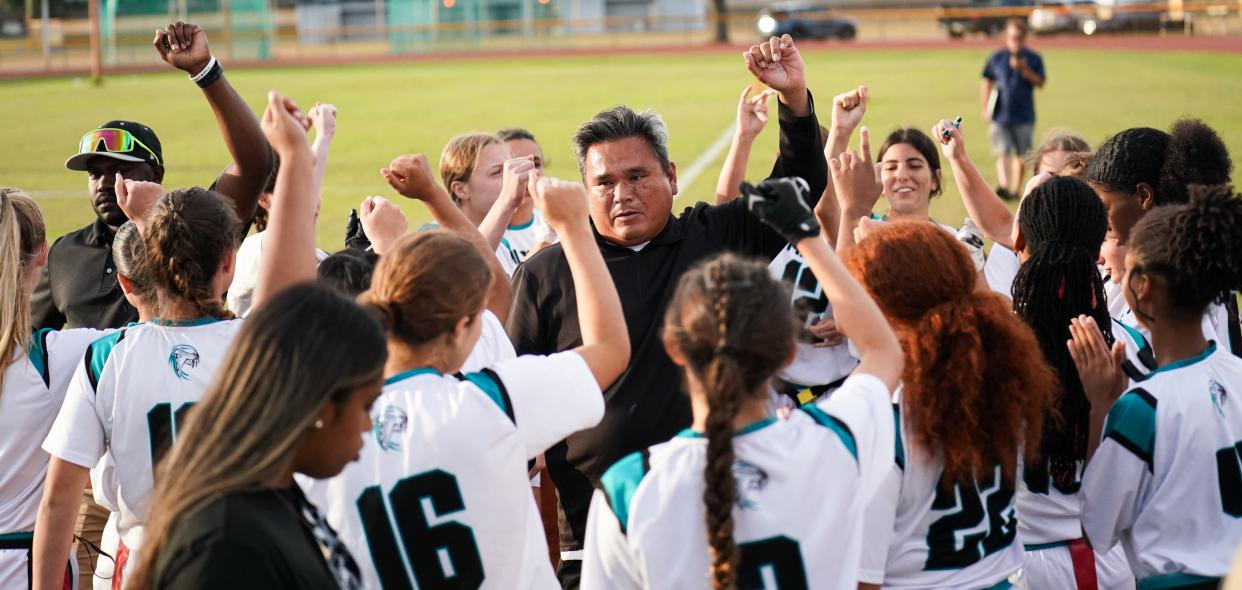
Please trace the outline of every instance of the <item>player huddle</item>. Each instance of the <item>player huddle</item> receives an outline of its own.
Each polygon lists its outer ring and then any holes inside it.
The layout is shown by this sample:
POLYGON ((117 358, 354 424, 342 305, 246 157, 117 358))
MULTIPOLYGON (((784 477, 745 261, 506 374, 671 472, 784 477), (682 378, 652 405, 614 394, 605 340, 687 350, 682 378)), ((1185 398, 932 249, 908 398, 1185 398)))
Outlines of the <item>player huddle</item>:
MULTIPOLYGON (((802 59, 788 37, 753 47, 746 67, 780 96, 781 149, 771 177, 755 186, 743 181, 751 143, 767 121, 766 94, 739 101, 738 133, 718 186, 717 202, 671 217, 656 197, 676 182, 659 117, 619 107, 596 116, 575 138, 584 185, 543 176, 541 151, 528 133, 462 135, 445 147, 438 181, 424 155, 399 156, 380 173, 397 194, 425 205, 436 226, 412 233, 392 202, 368 196, 340 254, 317 253, 315 225, 327 145, 307 143, 308 122, 291 101, 273 91, 259 125, 278 160, 260 236, 246 259, 237 250, 250 224, 245 203, 202 188, 171 189, 116 173, 116 202, 129 221, 118 227, 111 248, 120 284, 139 321, 118 329, 32 329, 29 299, 49 254, 43 217, 33 200, 17 189, 0 190, 0 456, 0 587, 75 588, 74 523, 85 487, 114 515, 105 551, 116 565, 104 588, 972 588, 1218 588, 1242 543, 1242 363, 1235 292, 1242 287, 1242 198, 1228 185, 1232 164, 1217 134, 1198 120, 1118 132, 1093 153, 1076 137, 1056 137, 1036 152, 1033 178, 1014 216, 966 157, 961 119, 890 133, 873 159, 866 127, 857 152, 847 148, 870 99, 864 86, 833 98, 830 127, 821 131, 801 77, 802 59), (549 562, 544 527, 531 491, 531 461, 573 465, 587 440, 571 436, 614 420, 650 420, 616 392, 641 376, 652 353, 674 369, 684 389, 682 430, 612 457, 593 479, 585 520, 566 514, 573 538, 558 572, 549 562), (941 192, 941 153, 947 159, 971 218, 961 230, 933 221, 929 201, 941 192), (246 312, 224 304, 245 289, 246 312), (882 195, 891 205, 886 218, 872 213, 882 195), (985 263, 982 237, 997 243, 985 263)), ((82 146, 95 158, 137 149, 100 136, 82 146)))

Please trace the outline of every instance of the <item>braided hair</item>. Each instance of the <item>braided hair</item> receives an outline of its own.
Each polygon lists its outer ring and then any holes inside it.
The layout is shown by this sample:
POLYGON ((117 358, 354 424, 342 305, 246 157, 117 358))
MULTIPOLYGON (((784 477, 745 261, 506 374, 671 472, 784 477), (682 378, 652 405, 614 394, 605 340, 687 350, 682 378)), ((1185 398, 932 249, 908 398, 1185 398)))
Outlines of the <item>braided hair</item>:
POLYGON ((1050 423, 1042 442, 1042 454, 1049 460, 1051 477, 1068 488, 1076 481, 1078 463, 1086 459, 1090 411, 1077 370, 1066 346, 1071 319, 1083 315, 1092 316, 1110 346, 1113 340, 1103 281, 1096 264, 1108 226, 1107 211, 1090 186, 1076 177, 1056 177, 1035 189, 1021 204, 1018 220, 1029 257, 1021 266, 1013 285, 1013 309, 1034 330, 1044 357, 1060 378, 1060 395, 1055 405, 1062 421, 1050 423))
POLYGON ((772 305, 777 301, 789 301, 789 288, 770 277, 766 263, 726 253, 698 264, 683 276, 665 318, 666 339, 671 339, 687 360, 688 381, 700 383, 709 407, 705 436, 707 440, 704 501, 708 544, 712 563, 710 572, 713 590, 736 588, 739 555, 734 538, 733 508, 736 501, 736 483, 733 471, 733 422, 745 400, 763 395, 763 386, 792 354, 798 326, 788 305, 772 305))
POLYGON ((199 315, 226 319, 234 317, 225 307, 222 299, 213 289, 213 281, 225 258, 239 246, 242 227, 230 202, 211 190, 196 187, 172 191, 160 199, 155 206, 143 246, 146 260, 143 276, 158 292, 161 314, 168 314, 170 303, 178 301, 191 305, 199 315))
POLYGON ((1188 204, 1156 208, 1137 225, 1131 247, 1141 266, 1131 270, 1159 274, 1168 280, 1169 299, 1174 311, 1188 317, 1198 317, 1210 303, 1224 301, 1232 291, 1242 289, 1242 195, 1235 194, 1233 187, 1219 185, 1193 187, 1189 190, 1190 198, 1188 204))
POLYGON ((1156 129, 1144 127, 1127 129, 1111 137, 1100 146, 1084 174, 1085 179, 1114 191, 1134 193, 1141 184, 1146 184, 1153 192, 1153 201, 1157 206, 1188 202, 1190 186, 1227 184, 1233 166, 1224 143, 1213 129, 1198 119, 1182 119, 1175 122, 1168 133, 1156 129))

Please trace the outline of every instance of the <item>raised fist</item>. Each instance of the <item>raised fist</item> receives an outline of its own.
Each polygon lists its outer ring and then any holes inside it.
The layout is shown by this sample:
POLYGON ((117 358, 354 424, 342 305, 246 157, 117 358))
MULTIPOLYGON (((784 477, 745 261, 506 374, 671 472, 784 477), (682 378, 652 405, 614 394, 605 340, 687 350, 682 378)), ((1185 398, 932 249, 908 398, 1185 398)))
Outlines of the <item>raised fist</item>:
POLYGON ((164 190, 160 184, 153 182, 124 179, 118 171, 114 185, 118 205, 125 213, 129 219, 133 220, 141 231, 145 228, 145 221, 156 203, 164 195, 164 190))
POLYGON ((804 200, 810 189, 804 179, 794 177, 788 178, 768 179, 756 186, 743 182, 740 188, 748 210, 757 218, 772 228, 790 243, 795 244, 805 238, 818 235, 820 230, 819 225, 814 213, 804 200))
POLYGON ((537 172, 533 172, 529 175, 527 190, 532 197, 536 206, 556 232, 565 235, 567 229, 586 224, 589 217, 586 189, 582 184, 543 176, 537 172))
POLYGON ((390 186, 399 194, 407 198, 427 200, 436 192, 437 187, 432 170, 425 155, 421 154, 414 154, 400 156, 394 159, 387 168, 382 169, 381 173, 390 186))
POLYGON ((272 90, 269 94, 269 101, 262 118, 260 126, 266 138, 283 161, 299 154, 310 155, 310 150, 306 141, 306 130, 309 123, 301 115, 293 101, 282 96, 278 91, 272 90))
POLYGON ((156 30, 153 45, 163 61, 192 76, 198 75, 210 62, 211 53, 205 31, 198 25, 178 20, 165 28, 156 30))

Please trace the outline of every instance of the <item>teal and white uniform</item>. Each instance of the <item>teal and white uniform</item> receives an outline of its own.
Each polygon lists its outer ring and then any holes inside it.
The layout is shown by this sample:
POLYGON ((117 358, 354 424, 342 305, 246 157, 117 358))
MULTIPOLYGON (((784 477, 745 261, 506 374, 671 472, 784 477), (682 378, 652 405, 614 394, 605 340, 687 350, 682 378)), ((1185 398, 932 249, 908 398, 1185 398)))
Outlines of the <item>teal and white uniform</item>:
POLYGON ((1102 551, 1120 543, 1138 580, 1138 589, 1188 587, 1218 579, 1227 572, 1242 535, 1242 360, 1212 344, 1200 355, 1165 365, 1137 383, 1112 406, 1105 423, 1100 445, 1087 466, 1081 492, 1083 529, 1095 548, 1102 551))
POLYGON ((358 562, 367 588, 432 588, 455 587, 512 589, 559 588, 548 558, 543 529, 527 476, 527 462, 573 432, 596 425, 604 414, 603 395, 586 362, 574 351, 545 356, 523 356, 493 364, 483 370, 459 376, 442 375, 432 369, 416 369, 390 377, 373 407, 373 434, 367 437, 359 459, 336 477, 311 486, 308 496, 318 505, 358 562))
POLYGON ((30 545, 50 457, 39 445, 50 429, 61 406, 75 368, 81 364, 87 345, 107 332, 90 329, 77 329, 58 331, 45 329, 34 332, 27 352, 12 359, 4 369, 3 389, 0 393, 0 491, 0 588, 27 588, 29 583, 27 572, 30 562, 30 545))
POLYGON ((900 424, 895 459, 886 469, 882 485, 867 507, 864 532, 863 559, 859 581, 879 585, 884 588, 929 589, 951 588, 969 590, 1010 588, 1009 578, 1022 564, 1022 548, 1018 541, 1014 483, 1003 480, 1001 465, 997 465, 973 482, 944 482, 943 459, 938 452, 927 451, 911 444, 909 422, 902 411, 898 394, 898 404, 891 409, 891 419, 900 424))
MULTIPOLYGON (((767 419, 739 430, 732 441, 737 494, 733 508, 734 536, 740 556, 739 587, 794 588, 854 590, 858 580, 863 511, 894 459, 894 430, 888 388, 875 376, 856 373, 829 397, 804 406, 785 420, 767 419)), ((616 589, 708 589, 710 562, 704 515, 706 439, 689 429, 667 442, 624 457, 605 472, 593 499, 588 520, 581 587, 585 590, 616 589)))
POLYGON ((152 322, 117 331, 90 344, 69 388, 65 402, 42 448, 57 458, 89 469, 95 468, 106 453, 115 467, 114 478, 116 489, 110 492, 117 502, 119 532, 131 555, 129 563, 135 563, 153 484, 153 465, 173 442, 190 408, 202 398, 224 361, 243 320, 220 320, 208 318, 187 322, 152 322))

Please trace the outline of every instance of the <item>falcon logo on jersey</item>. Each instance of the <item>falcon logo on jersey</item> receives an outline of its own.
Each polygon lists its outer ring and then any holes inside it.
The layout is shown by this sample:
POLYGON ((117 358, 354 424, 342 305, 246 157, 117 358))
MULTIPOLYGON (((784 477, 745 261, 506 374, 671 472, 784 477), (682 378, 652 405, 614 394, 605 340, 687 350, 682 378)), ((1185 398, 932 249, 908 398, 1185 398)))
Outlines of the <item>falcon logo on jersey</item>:
POLYGON ((172 347, 169 357, 169 363, 176 377, 182 380, 190 380, 189 370, 198 366, 200 360, 200 356, 198 352, 193 346, 186 344, 180 344, 172 347))
POLYGON ((737 485, 737 504, 740 508, 752 510, 761 509, 752 496, 764 490, 768 484, 769 478, 768 474, 757 466, 740 460, 734 462, 732 469, 737 485))
POLYGON ((385 406, 382 414, 373 420, 373 433, 377 442, 383 451, 401 451, 399 439, 406 429, 408 422, 408 417, 405 411, 394 405, 385 406))
POLYGON ((1227 399, 1227 393, 1223 386, 1212 379, 1209 383, 1210 394, 1213 406, 1222 417, 1224 416, 1224 409, 1227 399))

